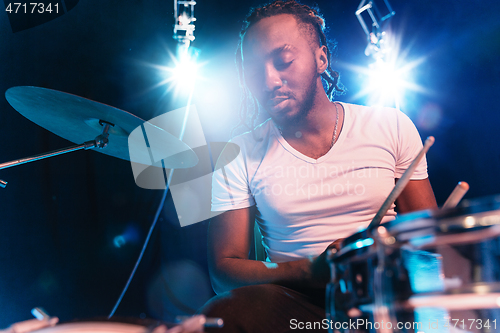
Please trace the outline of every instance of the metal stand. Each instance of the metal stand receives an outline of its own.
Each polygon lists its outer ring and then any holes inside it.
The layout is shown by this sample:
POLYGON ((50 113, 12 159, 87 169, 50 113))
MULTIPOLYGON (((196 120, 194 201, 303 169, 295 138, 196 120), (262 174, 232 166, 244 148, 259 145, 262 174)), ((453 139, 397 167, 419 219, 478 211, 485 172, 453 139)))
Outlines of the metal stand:
MULTIPOLYGON (((100 120, 99 122, 103 127, 102 133, 95 138, 94 140, 85 142, 85 143, 57 150, 52 151, 47 153, 36 155, 29 157, 11 161, 0 164, 0 170, 31 162, 36 161, 63 154, 83 149, 101 148, 101 149, 106 147, 109 141, 108 139, 110 126, 111 127, 115 125, 104 121, 100 120)), ((7 181, 0 180, 0 187, 5 188, 7 184, 7 181)))

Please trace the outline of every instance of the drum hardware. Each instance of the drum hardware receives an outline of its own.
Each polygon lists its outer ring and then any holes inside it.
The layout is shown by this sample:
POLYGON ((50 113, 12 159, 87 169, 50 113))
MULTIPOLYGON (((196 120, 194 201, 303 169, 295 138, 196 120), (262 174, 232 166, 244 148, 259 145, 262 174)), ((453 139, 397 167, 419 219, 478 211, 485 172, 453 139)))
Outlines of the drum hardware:
POLYGON ((329 326, 330 332, 334 332, 333 328, 337 322, 347 322, 353 318, 358 319, 363 319, 367 321, 373 319, 373 312, 366 312, 366 306, 370 306, 373 310, 375 301, 374 296, 375 276, 371 273, 376 270, 377 262, 377 256, 373 238, 369 237, 367 231, 363 230, 348 237, 343 241, 342 246, 340 250, 332 249, 328 251, 328 258, 330 265, 332 274, 332 278, 330 282, 327 286, 326 296, 327 302, 327 318, 332 325, 329 326))
MULTIPOLYGON (((443 318, 442 316, 473 321, 497 321, 500 317, 500 277, 498 265, 500 234, 500 196, 477 200, 470 200, 455 208, 408 214, 377 228, 374 234, 375 241, 382 250, 378 254, 379 263, 383 261, 384 270, 394 271, 397 266, 404 267, 407 273, 406 277, 411 287, 409 295, 404 295, 388 282, 382 285, 381 297, 390 295, 387 301, 394 313, 401 312, 418 312, 422 309, 435 309, 434 314, 428 313, 423 318, 443 318)), ((396 314, 391 321, 401 321, 396 314)))
MULTIPOLYGON (((433 237, 423 237, 418 247, 415 240, 415 234, 421 234, 430 226, 425 223, 412 223, 412 228, 416 232, 407 238, 407 242, 388 233, 384 226, 379 226, 374 232, 374 237, 380 245, 376 246, 378 263, 375 273, 375 306, 370 304, 360 309, 374 313, 374 320, 379 322, 382 320, 386 321, 396 318, 396 313, 409 308, 399 306, 395 299, 411 299, 412 290, 427 288, 427 291, 442 291, 460 287, 463 282, 459 277, 447 278, 442 275, 442 257, 435 254, 417 250, 424 248, 423 243, 431 246, 437 242, 433 237), (407 257, 414 257, 418 261, 427 263, 427 271, 434 271, 434 276, 436 280, 429 284, 416 278, 410 279, 411 267, 405 267, 404 263, 397 261, 390 266, 384 261, 390 254, 390 248, 399 247, 409 255, 404 259, 408 262, 413 261, 407 257), (393 295, 395 290, 398 295, 393 295)), ((467 182, 459 182, 446 201, 445 210, 455 207, 469 189, 467 182)), ((451 243, 456 244, 471 240, 471 235, 464 235, 458 238, 454 235, 443 236, 439 240, 441 244, 451 243)), ((492 230, 474 235, 479 239, 492 234, 492 230)), ((428 211, 412 213, 421 217, 427 215, 428 211)), ((413 319, 411 315, 407 319, 413 319)))
MULTIPOLYGON (((0 170, 11 167, 83 149, 99 148, 102 153, 135 163, 150 165, 161 160, 162 167, 171 169, 188 168, 195 166, 198 162, 198 157, 188 145, 168 132, 125 111, 78 96, 58 91, 39 87, 20 86, 8 89, 5 94, 7 100, 13 108, 25 117, 38 125, 63 138, 78 144, 77 145, 47 153, 0 164, 0 170), (140 126, 144 134, 144 138, 130 138, 129 134, 140 126), (146 133, 162 143, 162 145, 149 145, 146 133), (134 155, 132 159, 128 151, 134 147, 134 155), (95 135, 94 140, 86 141, 90 137, 95 135), (153 162, 153 156, 158 160, 153 162), (142 148, 147 145, 147 149, 142 148)), ((150 236, 148 236, 135 267, 137 268, 150 236)), ((119 304, 128 286, 128 283, 114 308, 113 314, 119 304)), ((8 183, 0 180, 0 186, 5 187, 8 183)), ((151 233, 157 219, 158 213, 149 232, 151 233)), ((128 281, 132 280, 135 268, 128 281)))
MULTIPOLYGON (((465 222, 461 213, 457 213, 457 223, 445 222, 439 224, 438 228, 454 234, 442 235, 438 238, 429 235, 429 231, 437 228, 434 222, 425 219, 430 215, 429 211, 416 212, 397 219, 413 222, 388 222, 391 227, 390 232, 380 224, 387 211, 404 189, 418 163, 435 140, 431 137, 426 140, 422 150, 399 180, 367 228, 347 238, 338 251, 329 250, 328 257, 333 278, 327 286, 327 319, 332 322, 362 319, 366 321, 392 323, 396 324, 396 320, 410 322, 416 320, 412 310, 424 305, 431 306, 457 301, 454 295, 443 296, 444 292, 457 291, 465 282, 457 277, 445 277, 442 273, 443 259, 440 255, 420 250, 440 244, 455 245, 500 235, 500 218, 497 213, 468 217, 465 222), (473 234, 457 234, 457 228, 492 225, 498 223, 498 228, 494 226, 485 230, 475 230, 473 234), (419 277, 410 264, 415 262, 427 272, 419 277), (428 293, 437 292, 437 296, 433 296, 428 293), (403 234, 399 229, 407 231, 403 234)), ((469 186, 466 182, 460 182, 448 198, 442 210, 433 212, 433 214, 449 215, 468 190, 469 186)), ((401 332, 397 329, 388 326, 375 329, 379 333, 401 332)), ((487 298, 490 305, 498 299, 492 296, 487 298)), ((475 303, 480 302, 477 298, 471 298, 475 303)), ((333 327, 329 326, 329 331, 334 332, 333 327)), ((342 332, 355 332, 348 329, 342 332)))
MULTIPOLYGON (((469 293, 461 294, 457 293, 445 294, 423 295, 413 296, 409 297, 407 301, 400 302, 396 302, 392 305, 396 311, 405 310, 413 310, 422 307, 432 308, 436 307, 445 308, 450 311, 457 310, 465 310, 488 309, 495 308, 500 306, 500 292, 490 292, 488 293, 469 293)), ((376 308, 373 304, 360 305, 359 310, 363 312, 374 312, 376 308)))
POLYGON ((377 289, 382 290, 381 284, 386 280, 383 275, 387 273, 379 261, 376 251, 380 251, 377 247, 372 236, 374 230, 380 223, 390 207, 405 188, 418 164, 435 141, 432 136, 426 139, 424 146, 399 180, 374 217, 365 231, 355 234, 354 239, 350 237, 345 240, 339 252, 334 255, 331 262, 332 273, 337 270, 341 271, 332 275, 331 284, 335 285, 338 279, 340 284, 349 285, 345 288, 353 292, 344 292, 340 290, 336 290, 334 286, 329 286, 328 291, 334 295, 327 295, 327 313, 335 313, 326 318, 335 321, 339 313, 335 298, 340 297, 344 299, 344 304, 341 308, 345 314, 360 312, 357 306, 369 304, 375 304, 372 318, 380 322, 391 318, 390 309, 382 300, 386 295, 375 296, 377 289), (348 258, 346 264, 341 264, 348 258), (371 271, 376 273, 371 275, 371 271))
MULTIPOLYGON (((447 235, 435 236, 429 236, 424 232, 427 230, 420 230, 419 232, 409 233, 408 235, 404 235, 398 238, 397 242, 408 242, 412 249, 422 249, 431 248, 443 245, 458 245, 467 244, 473 242, 478 242, 488 238, 492 238, 500 236, 500 225, 495 225, 488 228, 482 228, 478 230, 447 235)), ((382 240, 386 246, 392 245, 395 241, 394 237, 391 236, 386 239, 382 239, 382 240)))
MULTIPOLYGON (((405 250, 405 246, 412 247, 412 242, 408 245, 402 245, 401 240, 388 232, 384 226, 379 226, 383 217, 407 184, 417 164, 434 141, 432 137, 427 139, 424 147, 391 192, 386 200, 375 216, 366 230, 357 233, 346 239, 339 251, 329 251, 328 256, 333 277, 327 287, 327 319, 331 322, 359 319, 375 322, 395 323, 396 319, 409 322, 414 321, 413 311, 408 311, 416 301, 413 297, 416 281, 412 280, 406 268, 399 258, 394 259, 387 257, 391 254, 387 247, 395 246, 405 250)), ((468 183, 460 182, 450 196, 446 202, 445 211, 456 206, 468 190, 468 183)), ((433 268, 432 272, 440 270, 442 258, 422 251, 412 256, 427 258, 433 268)), ((462 280, 457 278, 439 279, 441 275, 437 274, 437 281, 441 281, 448 290, 462 285, 462 280)), ((419 225, 411 224, 416 233, 423 232, 431 226, 424 222, 419 225)), ((375 331, 379 333, 399 332, 400 330, 389 327, 381 327, 375 331)), ((425 211, 415 213, 422 217, 429 213, 425 211)), ((333 327, 329 326, 329 331, 334 332, 333 327)), ((431 291, 436 287, 431 285, 431 291)), ((351 332, 349 329, 343 332, 351 332)))
POLYGON ((405 302, 400 305, 396 304, 397 307, 401 307, 407 310, 410 310, 421 307, 438 307, 445 308, 450 311, 457 310, 470 310, 499 308, 500 304, 500 293, 488 293, 486 294, 455 294, 445 295, 423 296, 412 296, 405 302))
MULTIPOLYGON (((386 280, 383 276, 386 272, 381 269, 376 252, 379 251, 372 236, 374 229, 378 227, 390 207, 401 193, 409 181, 418 164, 435 141, 432 136, 427 138, 422 149, 399 180, 366 229, 345 239, 339 251, 330 250, 328 254, 332 275, 331 281, 327 286, 326 304, 327 308, 327 319, 333 323, 339 320, 346 320, 350 315, 362 315, 359 306, 376 304, 373 313, 376 320, 390 320, 389 307, 383 304, 381 297, 375 297, 376 289, 382 290, 380 285, 386 280)), ((334 332, 330 324, 329 331, 334 332)))
MULTIPOLYGON (((8 89, 5 94, 7 100, 13 108, 26 118, 55 134, 77 144, 77 145, 43 154, 37 155, 0 164, 0 170, 35 161, 83 149, 99 148, 99 152, 126 160, 131 160, 129 153, 129 145, 142 145, 137 142, 129 142, 129 134, 137 127, 144 126, 147 131, 153 131, 164 143, 163 148, 148 147, 148 151, 141 151, 131 162, 151 165, 151 156, 162 156, 166 168, 188 168, 197 164, 198 158, 189 146, 166 131, 158 127, 143 121, 142 119, 125 111, 113 107, 71 94, 45 88, 25 86, 19 86, 8 89), (95 134, 94 140, 86 141, 95 134)), ((0 180, 0 186, 5 187, 8 183, 0 180)))
MULTIPOLYGON (((0 170, 31 162, 36 161, 55 156, 83 149, 85 150, 95 148, 105 148, 109 142, 108 138, 109 134, 109 127, 115 125, 101 121, 99 122, 104 124, 103 129, 101 134, 97 136, 94 140, 85 142, 85 143, 78 145, 70 146, 70 147, 52 151, 48 153, 41 154, 30 157, 24 158, 3 163, 0 164, 0 170)), ((8 183, 4 181, 0 181, 1 187, 5 188, 8 183)))

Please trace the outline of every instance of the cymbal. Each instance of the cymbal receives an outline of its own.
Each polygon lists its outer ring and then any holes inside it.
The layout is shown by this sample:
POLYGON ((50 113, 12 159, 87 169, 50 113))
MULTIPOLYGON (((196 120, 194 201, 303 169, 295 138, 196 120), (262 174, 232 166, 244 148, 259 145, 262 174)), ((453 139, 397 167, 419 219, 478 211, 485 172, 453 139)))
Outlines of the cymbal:
POLYGON ((162 157, 166 168, 184 168, 191 167, 197 164, 198 158, 189 146, 166 131, 151 124, 132 114, 117 108, 74 95, 50 89, 28 86, 19 86, 8 89, 5 94, 7 100, 13 108, 26 118, 55 134, 74 143, 79 144, 92 140, 102 132, 103 127, 99 121, 103 121, 115 125, 109 129, 109 144, 104 148, 95 150, 111 156, 130 161, 129 146, 134 149, 132 162, 148 165, 152 165, 155 161, 151 161, 151 156, 162 157), (161 145, 156 144, 150 147, 144 143, 144 138, 129 137, 130 132, 142 125, 146 125, 149 130, 154 129, 156 141, 161 139, 161 145))

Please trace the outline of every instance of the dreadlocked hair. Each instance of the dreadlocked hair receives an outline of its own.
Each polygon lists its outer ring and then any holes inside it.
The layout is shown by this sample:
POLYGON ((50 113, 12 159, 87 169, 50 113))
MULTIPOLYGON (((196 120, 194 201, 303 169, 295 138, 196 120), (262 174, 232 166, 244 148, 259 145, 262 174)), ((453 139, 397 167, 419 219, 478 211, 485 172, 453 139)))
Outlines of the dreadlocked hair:
POLYGON ((240 40, 236 52, 236 60, 239 82, 243 90, 242 104, 240 110, 240 121, 234 129, 244 126, 253 131, 258 114, 258 104, 257 100, 250 92, 245 83, 242 60, 241 48, 244 36, 251 26, 264 18, 284 14, 291 14, 303 24, 309 25, 309 29, 319 38, 319 44, 326 47, 328 65, 327 70, 320 75, 328 83, 327 96, 331 101, 337 92, 345 91, 339 87, 339 73, 331 69, 331 53, 327 41, 325 33, 325 22, 318 10, 299 3, 294 0, 288 0, 286 1, 278 0, 259 8, 253 8, 245 20, 243 27, 240 33, 240 40))

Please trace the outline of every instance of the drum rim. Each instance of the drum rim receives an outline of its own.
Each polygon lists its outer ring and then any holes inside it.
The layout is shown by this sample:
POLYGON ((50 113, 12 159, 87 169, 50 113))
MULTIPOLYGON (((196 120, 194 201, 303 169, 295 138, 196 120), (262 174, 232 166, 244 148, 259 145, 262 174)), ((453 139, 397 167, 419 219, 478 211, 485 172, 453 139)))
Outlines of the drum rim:
POLYGON ((425 231, 420 229, 428 229, 429 234, 438 233, 443 233, 464 232, 481 228, 489 227, 495 225, 500 225, 500 195, 496 195, 480 199, 470 200, 466 200, 458 207, 450 209, 420 211, 398 216, 395 220, 382 224, 392 236, 400 235, 408 232, 425 231))

